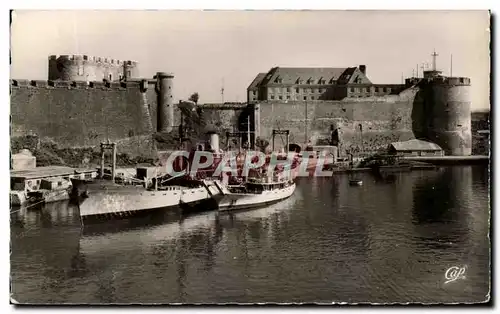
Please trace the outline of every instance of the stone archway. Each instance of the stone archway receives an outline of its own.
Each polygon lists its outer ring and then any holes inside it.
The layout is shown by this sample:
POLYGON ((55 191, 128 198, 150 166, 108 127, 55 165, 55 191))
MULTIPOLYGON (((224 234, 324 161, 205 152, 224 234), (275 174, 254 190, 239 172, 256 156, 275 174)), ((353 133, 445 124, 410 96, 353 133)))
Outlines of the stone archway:
POLYGON ((301 153, 301 149, 300 145, 299 145, 295 143, 290 143, 288 148, 289 152, 301 153))

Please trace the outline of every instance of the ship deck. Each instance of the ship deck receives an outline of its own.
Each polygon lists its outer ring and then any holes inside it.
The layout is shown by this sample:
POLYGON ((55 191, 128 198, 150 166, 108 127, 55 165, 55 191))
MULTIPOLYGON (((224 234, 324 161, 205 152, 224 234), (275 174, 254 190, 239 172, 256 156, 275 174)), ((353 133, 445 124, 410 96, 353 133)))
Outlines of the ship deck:
POLYGON ((33 179, 55 177, 62 176, 66 176, 78 173, 91 173, 97 171, 94 169, 77 169, 69 167, 63 166, 49 166, 45 167, 37 167, 32 169, 22 170, 11 170, 11 178, 16 178, 33 179))

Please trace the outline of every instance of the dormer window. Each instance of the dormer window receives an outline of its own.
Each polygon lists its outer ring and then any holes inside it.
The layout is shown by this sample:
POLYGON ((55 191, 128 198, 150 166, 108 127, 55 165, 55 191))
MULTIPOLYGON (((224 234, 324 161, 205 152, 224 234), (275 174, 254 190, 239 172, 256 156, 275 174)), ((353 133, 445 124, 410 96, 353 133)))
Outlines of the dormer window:
POLYGON ((335 77, 332 77, 329 82, 329 84, 335 84, 336 82, 334 78, 335 77))
POLYGON ((303 79, 302 78, 298 78, 296 81, 296 84, 303 84, 303 79))
POLYGON ((310 77, 307 81, 307 84, 312 84, 313 83, 313 79, 311 78, 310 77))
POLYGON ((319 81, 320 86, 321 85, 324 85, 326 83, 325 79, 321 78, 319 81))
POLYGON ((282 78, 281 77, 277 77, 275 80, 275 83, 277 83, 281 84, 282 82, 282 78))

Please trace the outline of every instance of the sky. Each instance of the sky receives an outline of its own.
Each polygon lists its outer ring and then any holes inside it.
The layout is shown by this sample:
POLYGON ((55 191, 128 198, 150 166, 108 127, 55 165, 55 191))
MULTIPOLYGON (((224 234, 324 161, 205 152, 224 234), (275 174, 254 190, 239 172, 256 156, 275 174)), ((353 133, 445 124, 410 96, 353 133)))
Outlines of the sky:
POLYGON ((431 53, 435 50, 438 54, 436 65, 445 75, 449 75, 453 59, 453 76, 471 77, 472 110, 489 109, 490 44, 489 15, 488 11, 157 11, 153 10, 133 11, 15 11, 11 28, 11 79, 47 80, 48 55, 81 54, 139 62, 140 76, 150 78, 157 72, 171 72, 175 75, 174 96, 175 100, 186 99, 194 92, 200 93, 200 103, 221 102, 221 88, 224 87, 224 101, 246 102, 246 89, 256 75, 275 66, 292 67, 346 67, 366 65, 368 78, 374 83, 387 84, 400 84, 402 76, 411 77, 418 67, 421 76, 421 63, 432 64, 431 53))

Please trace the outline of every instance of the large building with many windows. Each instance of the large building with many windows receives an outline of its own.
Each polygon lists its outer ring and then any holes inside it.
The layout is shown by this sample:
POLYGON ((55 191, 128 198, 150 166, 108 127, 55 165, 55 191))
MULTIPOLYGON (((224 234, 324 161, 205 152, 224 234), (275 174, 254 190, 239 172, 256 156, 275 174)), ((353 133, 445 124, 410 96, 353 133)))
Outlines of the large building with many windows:
POLYGON ((357 67, 339 68, 293 68, 275 67, 266 73, 259 73, 252 82, 247 90, 248 103, 262 101, 307 101, 330 100, 338 100, 348 97, 358 97, 381 96, 400 92, 405 85, 395 84, 374 85, 367 77, 365 64, 357 67))

